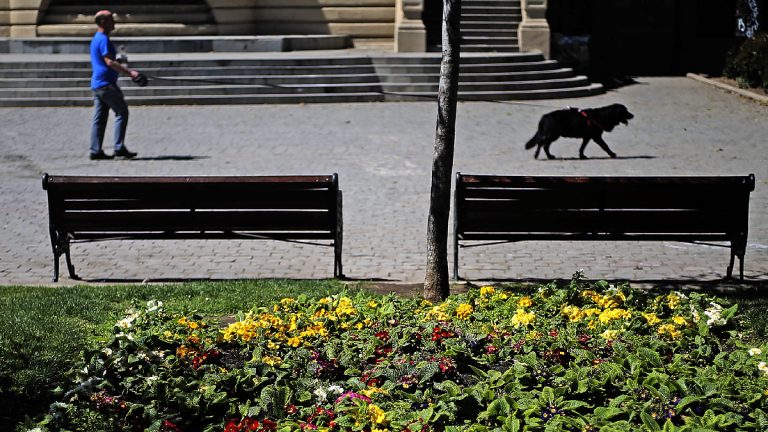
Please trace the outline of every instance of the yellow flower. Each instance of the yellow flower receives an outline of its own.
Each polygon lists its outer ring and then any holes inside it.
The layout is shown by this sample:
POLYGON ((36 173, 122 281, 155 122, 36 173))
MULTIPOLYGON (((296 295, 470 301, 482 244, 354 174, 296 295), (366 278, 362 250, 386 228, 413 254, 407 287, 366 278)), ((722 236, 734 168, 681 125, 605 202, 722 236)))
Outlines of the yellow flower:
POLYGON ((605 330, 601 335, 602 338, 606 340, 615 340, 618 334, 618 331, 614 330, 605 330))
POLYGON ((368 412, 370 419, 373 424, 380 424, 384 423, 386 419, 386 415, 384 411, 376 405, 372 404, 368 406, 368 412))
POLYGON ((465 304, 460 304, 456 309, 456 314, 458 318, 462 320, 467 320, 465 319, 469 318, 473 311, 473 307, 471 305, 464 303, 465 304))
POLYGON ((571 305, 565 305, 561 311, 561 315, 568 318, 569 322, 577 322, 584 318, 584 314, 581 309, 575 306, 571 305))
POLYGON ((522 297, 517 303, 517 306, 522 308, 529 307, 533 305, 533 302, 530 297, 524 296, 526 297, 522 297))
POLYGON ((669 309, 675 310, 680 304, 681 300, 680 296, 675 293, 671 293, 666 296, 666 298, 669 309))
POLYGON ((661 320, 657 317, 655 313, 643 313, 643 316, 646 320, 648 324, 652 326, 660 322, 661 320))
POLYGON ((608 308, 601 312, 599 316, 599 321, 604 324, 606 324, 614 320, 618 320, 624 318, 631 318, 631 313, 624 309, 618 308, 614 309, 608 308))
POLYGON ((687 320, 684 317, 680 316, 676 316, 672 318, 672 319, 675 324, 679 326, 684 326, 687 324, 687 320))
POLYGON ((519 327, 528 325, 532 323, 535 319, 535 314, 527 312, 523 309, 519 308, 521 309, 517 309, 516 314, 511 318, 511 322, 515 327, 519 327))
POLYGON ((481 287, 480 288, 480 295, 483 296, 490 296, 494 295, 495 291, 495 290, 493 286, 483 286, 481 287))
POLYGON ((275 350, 279 349, 280 345, 270 340, 269 340, 266 345, 269 350, 275 350))
POLYGON ((302 340, 298 337, 292 337, 287 340, 287 344, 290 346, 295 348, 302 344, 302 340))
POLYGON ((499 294, 498 297, 500 300, 504 300, 508 299, 508 295, 507 294, 502 292, 502 293, 499 294))
POLYGON ((266 364, 270 366, 274 366, 279 365, 282 361, 283 360, 279 357, 275 356, 263 356, 262 361, 266 364))
POLYGON ((660 326, 657 330, 658 334, 664 336, 666 333, 670 338, 674 339, 678 339, 682 334, 679 330, 677 330, 673 324, 664 324, 660 326))
POLYGON ((367 303, 367 307, 373 309, 377 307, 378 305, 377 301, 371 300, 367 303))

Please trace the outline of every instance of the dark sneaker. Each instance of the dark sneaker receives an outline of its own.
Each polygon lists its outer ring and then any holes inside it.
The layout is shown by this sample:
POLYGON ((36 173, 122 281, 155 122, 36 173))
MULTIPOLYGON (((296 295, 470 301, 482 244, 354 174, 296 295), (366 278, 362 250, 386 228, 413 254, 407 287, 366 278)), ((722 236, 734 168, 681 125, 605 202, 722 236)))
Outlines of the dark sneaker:
POLYGON ((114 156, 105 154, 102 150, 97 153, 91 153, 89 156, 90 160, 106 160, 113 159, 113 157, 114 156))
POLYGON ((132 152, 127 149, 127 148, 123 147, 122 149, 114 152, 114 157, 120 157, 128 159, 135 157, 137 154, 136 152, 132 152))

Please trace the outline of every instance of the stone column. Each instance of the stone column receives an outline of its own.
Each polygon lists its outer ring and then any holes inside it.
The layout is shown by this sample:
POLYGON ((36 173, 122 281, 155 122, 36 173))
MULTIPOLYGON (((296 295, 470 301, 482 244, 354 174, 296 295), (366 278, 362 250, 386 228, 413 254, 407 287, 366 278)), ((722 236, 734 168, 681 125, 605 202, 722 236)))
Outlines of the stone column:
POLYGON ((397 0, 396 4, 395 23, 395 52, 426 52, 426 30, 423 22, 421 16, 423 9, 423 0, 397 0))
POLYGON ((547 0, 521 0, 522 12, 522 21, 518 29, 518 41, 521 52, 537 50, 541 51, 546 59, 550 57, 550 29, 546 19, 547 0))

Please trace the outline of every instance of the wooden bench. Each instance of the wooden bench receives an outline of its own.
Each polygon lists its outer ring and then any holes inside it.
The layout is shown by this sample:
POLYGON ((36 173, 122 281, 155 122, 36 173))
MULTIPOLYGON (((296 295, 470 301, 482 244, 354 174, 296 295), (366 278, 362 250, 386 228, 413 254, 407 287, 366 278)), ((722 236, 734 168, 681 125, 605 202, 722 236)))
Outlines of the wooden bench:
POLYGON ((696 242, 729 242, 731 254, 726 277, 731 278, 735 255, 740 259, 740 278, 743 279, 743 262, 747 241, 749 196, 755 185, 755 175, 722 177, 549 177, 466 175, 458 173, 456 179, 454 210, 454 279, 458 279, 459 248, 528 240, 640 240, 696 242))
POLYGON ((314 244, 334 247, 334 277, 342 277, 342 197, 337 174, 322 176, 135 177, 97 176, 59 176, 44 174, 42 183, 48 195, 49 211, 49 226, 54 258, 54 282, 58 280, 60 255, 65 255, 70 277, 78 279, 70 257, 71 243, 113 240, 262 239, 314 244))

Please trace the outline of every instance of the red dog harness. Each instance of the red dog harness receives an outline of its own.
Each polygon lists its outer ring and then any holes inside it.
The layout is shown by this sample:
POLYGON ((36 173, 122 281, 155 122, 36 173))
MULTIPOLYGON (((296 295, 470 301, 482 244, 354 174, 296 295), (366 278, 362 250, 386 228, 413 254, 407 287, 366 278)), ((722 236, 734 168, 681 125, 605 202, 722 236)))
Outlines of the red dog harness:
POLYGON ((586 119, 588 127, 592 127, 593 125, 599 129, 604 131, 604 129, 600 123, 595 120, 590 118, 585 110, 580 110, 579 113, 586 119))

